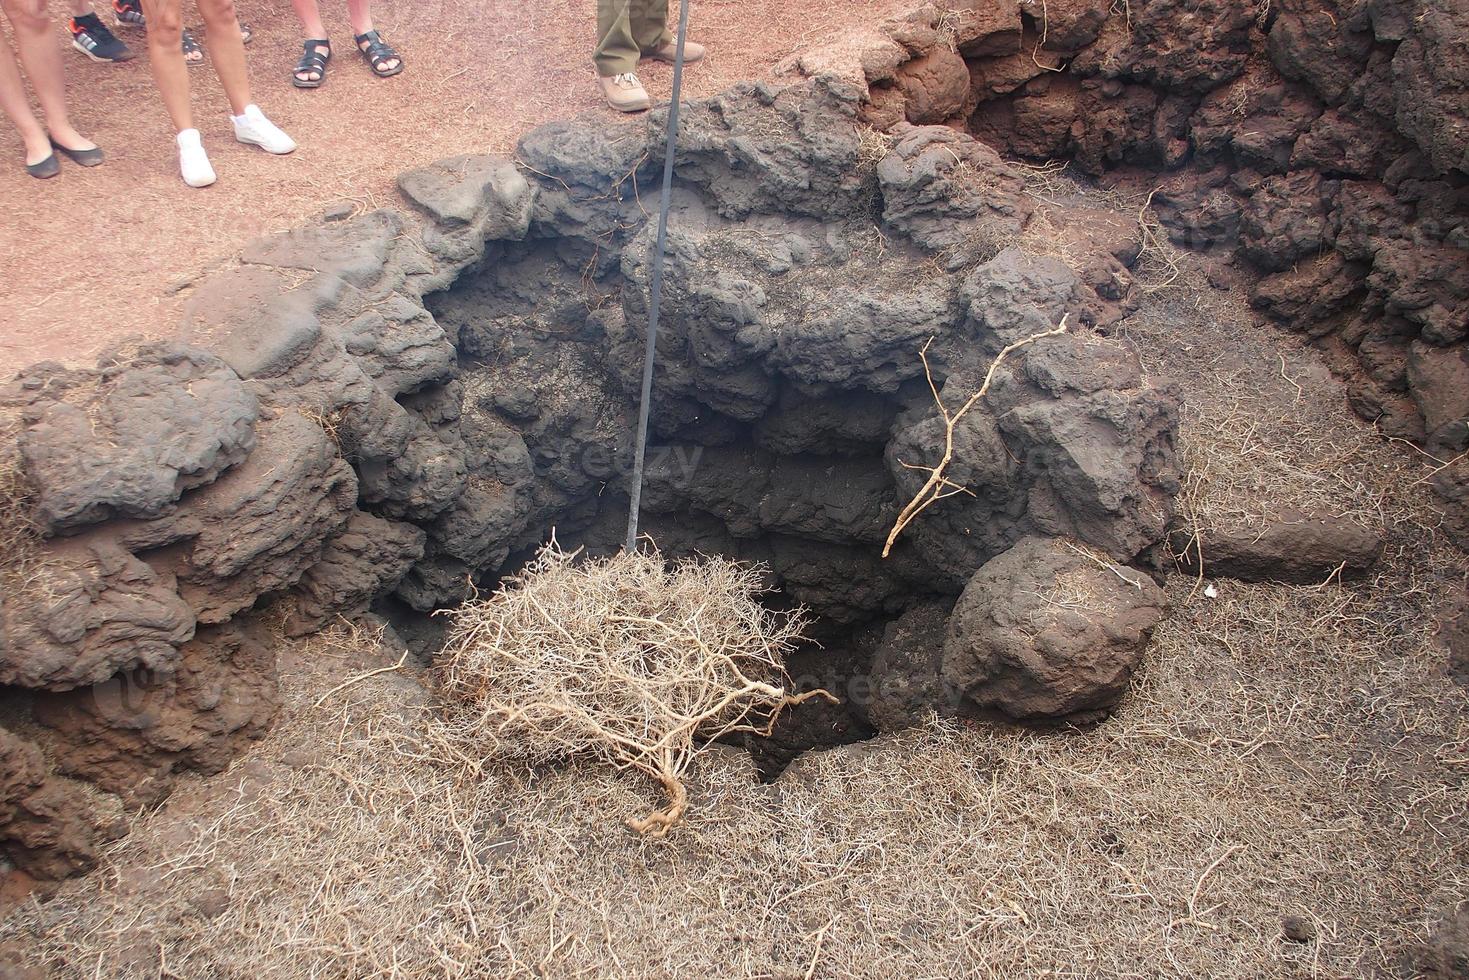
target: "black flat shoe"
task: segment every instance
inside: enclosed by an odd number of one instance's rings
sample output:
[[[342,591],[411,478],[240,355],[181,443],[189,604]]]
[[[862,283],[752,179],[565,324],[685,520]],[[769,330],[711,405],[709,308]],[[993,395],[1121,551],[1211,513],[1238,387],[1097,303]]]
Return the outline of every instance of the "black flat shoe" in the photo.
[[[79,165],[85,167],[94,167],[103,163],[105,155],[101,147],[94,147],[90,149],[80,150],[71,149],[58,143],[53,139],[51,143],[52,147]]]
[[[38,163],[26,165],[26,172],[31,176],[38,179],[47,179],[55,177],[60,172],[60,164],[54,152]]]

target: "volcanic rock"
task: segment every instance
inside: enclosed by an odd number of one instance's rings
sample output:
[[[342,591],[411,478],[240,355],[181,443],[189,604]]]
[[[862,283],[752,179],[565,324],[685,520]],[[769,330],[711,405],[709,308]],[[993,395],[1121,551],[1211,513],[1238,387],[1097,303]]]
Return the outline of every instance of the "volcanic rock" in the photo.
[[[1092,719],[1116,705],[1142,656],[1144,645],[1168,606],[1163,592],[1151,579],[1132,569],[1112,565],[1064,539],[1028,537],[978,570],[965,588],[950,619],[942,656],[942,678],[974,705],[1021,721]]]

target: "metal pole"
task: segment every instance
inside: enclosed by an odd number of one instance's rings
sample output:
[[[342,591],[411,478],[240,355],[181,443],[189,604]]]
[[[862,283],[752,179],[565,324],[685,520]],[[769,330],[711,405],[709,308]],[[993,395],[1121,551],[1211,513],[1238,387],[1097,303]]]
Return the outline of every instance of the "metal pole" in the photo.
[[[680,0],[680,7],[672,87],[672,101],[669,109],[666,148],[657,237],[654,250],[649,315],[632,479],[626,549],[631,551],[636,549],[655,361],[657,331],[661,305],[663,274],[679,118],[682,77],[690,0]]]

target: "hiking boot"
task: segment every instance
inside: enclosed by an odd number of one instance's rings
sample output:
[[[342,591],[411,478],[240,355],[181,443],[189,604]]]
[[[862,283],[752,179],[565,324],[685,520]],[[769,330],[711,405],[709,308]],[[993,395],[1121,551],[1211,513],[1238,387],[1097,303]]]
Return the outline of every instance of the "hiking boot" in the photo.
[[[94,12],[71,19],[69,24],[73,46],[92,61],[117,63],[132,60],[135,56],[134,52],[105,26]]]
[[[608,77],[598,77],[603,93],[609,105],[618,111],[631,113],[646,110],[651,107],[651,99],[636,75],[632,73],[623,73]]]
[[[644,57],[668,63],[674,63],[676,59],[676,41],[672,41],[662,47],[645,53]],[[700,61],[705,57],[706,51],[704,46],[695,42],[685,40],[684,63],[692,63]]]

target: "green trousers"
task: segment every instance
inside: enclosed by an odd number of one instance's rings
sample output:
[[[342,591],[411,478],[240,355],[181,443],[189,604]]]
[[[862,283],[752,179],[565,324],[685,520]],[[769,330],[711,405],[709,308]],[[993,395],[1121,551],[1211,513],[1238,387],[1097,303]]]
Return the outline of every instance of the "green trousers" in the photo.
[[[644,54],[667,45],[673,38],[667,27],[668,0],[597,0],[599,42],[595,50],[594,61],[599,75],[603,77],[635,72],[639,58]]]

